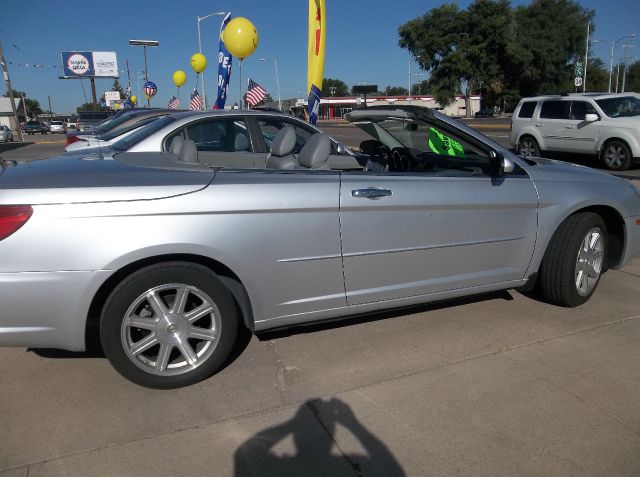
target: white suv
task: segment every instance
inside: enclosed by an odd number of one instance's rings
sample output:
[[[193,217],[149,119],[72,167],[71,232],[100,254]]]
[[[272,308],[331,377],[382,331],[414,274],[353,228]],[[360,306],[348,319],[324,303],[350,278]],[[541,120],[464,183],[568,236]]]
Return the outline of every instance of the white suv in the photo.
[[[532,97],[522,99],[518,104],[513,114],[510,141],[520,155],[527,156],[538,156],[544,151],[565,152],[598,155],[605,167],[612,170],[627,170],[635,159],[640,159],[640,95],[633,93],[610,94],[604,93],[587,93]]]

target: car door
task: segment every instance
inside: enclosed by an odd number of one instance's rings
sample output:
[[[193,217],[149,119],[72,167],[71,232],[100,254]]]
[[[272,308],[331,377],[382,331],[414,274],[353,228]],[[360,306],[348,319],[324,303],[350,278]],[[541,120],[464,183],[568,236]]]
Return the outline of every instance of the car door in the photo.
[[[167,137],[164,142],[164,149],[168,151],[175,136],[181,136],[184,140],[188,139],[193,140],[198,151],[198,157],[201,162],[211,166],[247,168],[257,167],[264,158],[264,154],[254,152],[254,147],[245,116],[236,115],[225,117],[211,117],[194,121],[181,128]]]
[[[557,99],[559,100],[546,100],[542,103],[539,114],[539,119],[535,125],[540,128],[544,143],[544,149],[554,151],[571,151],[571,143],[567,140],[569,136],[568,132],[570,128],[570,101]]]
[[[569,119],[565,122],[566,150],[579,153],[592,154],[596,152],[596,141],[600,134],[600,121],[589,122],[585,120],[587,114],[597,114],[596,110],[588,101],[582,100],[572,100],[570,103],[570,108]]]
[[[521,168],[504,177],[492,177],[486,166],[490,159],[479,154],[467,154],[461,168],[456,167],[461,158],[438,157],[448,165],[405,172],[342,172],[340,196],[340,217],[345,283],[348,304],[353,305],[412,297],[488,285],[504,284],[522,279],[530,261],[536,240],[538,196],[533,183]]]

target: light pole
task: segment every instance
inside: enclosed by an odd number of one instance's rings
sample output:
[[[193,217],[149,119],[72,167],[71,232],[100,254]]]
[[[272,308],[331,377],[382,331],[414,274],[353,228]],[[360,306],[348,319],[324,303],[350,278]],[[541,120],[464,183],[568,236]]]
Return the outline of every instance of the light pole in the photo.
[[[204,20],[213,16],[223,16],[227,14],[227,12],[217,12],[201,17],[197,15],[197,25],[198,43],[199,53],[202,53],[202,45],[201,38],[200,21]],[[202,77],[202,87],[204,102],[204,109],[207,110],[207,103],[206,88],[205,84],[204,69],[201,73]]]
[[[282,111],[282,106],[280,92],[279,79],[278,72],[277,61],[278,60],[274,59],[275,74],[276,76],[277,90],[279,111]],[[267,58],[260,58],[260,61],[267,61]]]
[[[613,58],[614,54],[615,44],[620,41],[627,38],[633,38],[637,35],[635,33],[631,33],[633,34],[626,35],[612,42],[611,47],[610,61],[609,82],[608,92],[611,93],[612,74],[613,64]]]
[[[625,63],[623,72],[622,85],[621,92],[624,93],[625,91],[625,80],[627,69],[627,65],[625,61]],[[627,59],[627,61],[632,62],[635,58],[636,57],[631,57]]]
[[[414,77],[417,82],[418,88],[418,96],[421,96],[421,88],[422,80],[425,76],[425,74],[423,73],[414,73]]]
[[[147,53],[146,50],[147,47],[159,47],[159,41],[149,40],[129,40],[129,44],[132,46],[143,46],[144,51],[145,73],[145,82],[148,81]],[[147,106],[150,106],[150,100],[147,96]]]
[[[586,83],[587,73],[588,57],[589,47],[590,25],[590,19],[589,21],[588,19],[587,24],[586,46],[585,53],[584,73],[583,75],[583,93],[586,93]]]

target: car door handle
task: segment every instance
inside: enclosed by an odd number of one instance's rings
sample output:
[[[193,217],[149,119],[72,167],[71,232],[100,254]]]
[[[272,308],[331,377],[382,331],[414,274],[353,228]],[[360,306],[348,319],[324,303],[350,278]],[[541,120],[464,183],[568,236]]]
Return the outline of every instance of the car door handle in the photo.
[[[535,123],[535,126],[538,127],[542,127],[542,124],[540,123]]]
[[[376,188],[368,188],[366,189],[360,189],[352,190],[351,197],[357,198],[380,199],[380,198],[389,196],[393,195],[391,190]]]
[[[572,125],[565,125],[565,128],[568,129],[572,129],[575,127]]]

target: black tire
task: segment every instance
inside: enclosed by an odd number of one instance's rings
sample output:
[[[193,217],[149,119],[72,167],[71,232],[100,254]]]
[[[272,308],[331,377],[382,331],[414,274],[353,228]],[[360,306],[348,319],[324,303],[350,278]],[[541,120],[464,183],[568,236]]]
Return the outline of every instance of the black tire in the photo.
[[[629,147],[623,142],[619,140],[611,140],[604,145],[601,151],[600,158],[605,168],[616,171],[628,170],[632,162],[632,155]]]
[[[539,287],[544,299],[550,303],[561,306],[570,307],[576,307],[586,302],[595,291],[602,275],[606,269],[607,244],[607,236],[606,225],[600,216],[594,213],[586,212],[570,216],[558,227],[549,244],[543,258],[539,273]],[[587,240],[591,244],[592,239],[595,250],[591,250],[590,245],[587,251],[583,247]]]
[[[531,136],[523,136],[519,140],[517,148],[517,153],[522,156],[527,157],[540,157],[540,149],[538,144],[536,140]]]
[[[196,383],[209,377],[221,367],[231,352],[237,338],[239,317],[233,297],[218,277],[209,268],[186,262],[168,262],[163,264],[153,265],[134,272],[117,285],[107,300],[102,312],[100,324],[100,338],[105,354],[115,369],[126,378],[141,386],[163,389],[178,388]],[[192,321],[186,318],[197,309],[202,310],[198,318]],[[179,307],[174,299],[181,293],[183,298]],[[208,335],[203,338],[192,334]],[[145,343],[150,345],[143,350]]]

